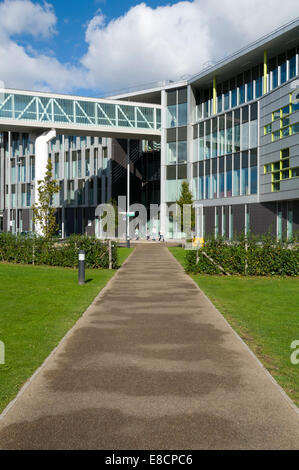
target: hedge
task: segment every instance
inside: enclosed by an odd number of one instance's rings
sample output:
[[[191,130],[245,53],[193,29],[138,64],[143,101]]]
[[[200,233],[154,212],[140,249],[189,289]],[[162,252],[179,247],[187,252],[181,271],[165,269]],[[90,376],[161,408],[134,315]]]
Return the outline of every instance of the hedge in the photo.
[[[0,236],[0,261],[18,264],[28,264],[43,265],[74,268],[78,267],[78,254],[79,250],[84,250],[86,254],[86,268],[99,269],[109,268],[109,251],[108,242],[100,241],[92,237],[73,235],[63,242],[56,240],[47,240],[41,237],[27,238],[10,234],[2,233]],[[112,242],[112,265],[113,269],[117,269],[118,265],[117,251],[117,244]]]
[[[274,239],[266,236],[262,241],[255,239],[237,241],[228,243],[221,239],[207,241],[202,249],[195,251],[186,251],[186,271],[193,273],[216,274],[221,274],[219,269],[205,257],[203,253],[206,253],[216,264],[221,266],[227,273],[232,274],[254,276],[265,276],[274,275],[295,276],[299,276],[299,247],[289,242],[279,242]]]

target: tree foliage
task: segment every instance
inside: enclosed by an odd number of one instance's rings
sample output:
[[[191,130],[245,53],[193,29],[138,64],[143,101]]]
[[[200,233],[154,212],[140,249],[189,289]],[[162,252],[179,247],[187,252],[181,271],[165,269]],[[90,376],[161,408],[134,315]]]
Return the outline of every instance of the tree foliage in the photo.
[[[180,198],[176,201],[179,206],[181,210],[180,220],[178,220],[178,223],[181,229],[182,232],[183,230],[183,209],[184,205],[189,205],[193,206],[194,202],[192,193],[190,190],[189,185],[187,181],[183,181],[181,187],[181,191]],[[191,211],[191,229],[194,230],[195,228],[195,210],[192,206]]]
[[[58,229],[55,215],[56,211],[52,203],[54,195],[59,192],[59,185],[56,180],[53,179],[53,169],[51,159],[49,159],[47,164],[45,178],[42,180],[37,182],[38,186],[38,203],[36,203],[32,206],[33,214],[33,222],[38,225],[43,236],[48,239],[55,235]]]

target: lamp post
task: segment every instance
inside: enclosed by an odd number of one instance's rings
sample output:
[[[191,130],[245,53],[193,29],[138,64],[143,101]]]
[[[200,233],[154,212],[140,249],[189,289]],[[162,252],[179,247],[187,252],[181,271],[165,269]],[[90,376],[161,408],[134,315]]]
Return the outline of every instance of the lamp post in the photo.
[[[127,144],[127,205],[126,224],[126,233],[127,243],[127,247],[130,248],[130,238],[129,227],[130,221],[129,217],[130,205],[130,139],[128,139]]]
[[[85,251],[81,250],[79,252],[78,275],[78,279],[79,285],[85,285]]]
[[[19,190],[18,192],[19,186],[19,174],[20,166],[22,163],[22,161],[18,158],[17,157],[16,164],[16,223],[15,230],[17,235],[19,227],[18,220],[18,204]]]

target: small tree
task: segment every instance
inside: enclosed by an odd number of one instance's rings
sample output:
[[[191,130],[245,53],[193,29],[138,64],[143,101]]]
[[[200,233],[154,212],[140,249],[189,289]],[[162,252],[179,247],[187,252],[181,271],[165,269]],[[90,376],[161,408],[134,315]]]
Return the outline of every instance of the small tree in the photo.
[[[53,196],[59,192],[59,186],[56,180],[54,180],[52,175],[53,169],[51,159],[49,159],[47,164],[45,177],[44,180],[37,182],[38,188],[39,201],[32,206],[33,214],[33,223],[38,224],[42,233],[45,238],[51,238],[58,231],[58,226],[56,222],[55,209],[52,205]]]
[[[189,205],[193,206],[194,201],[193,198],[192,192],[190,190],[189,185],[187,181],[183,181],[181,187],[181,192],[180,197],[177,201],[177,203],[181,210],[181,212],[180,221],[178,217],[178,223],[180,227],[181,231],[183,231],[183,209],[184,205]],[[195,210],[192,206],[191,211],[191,230],[195,230]]]

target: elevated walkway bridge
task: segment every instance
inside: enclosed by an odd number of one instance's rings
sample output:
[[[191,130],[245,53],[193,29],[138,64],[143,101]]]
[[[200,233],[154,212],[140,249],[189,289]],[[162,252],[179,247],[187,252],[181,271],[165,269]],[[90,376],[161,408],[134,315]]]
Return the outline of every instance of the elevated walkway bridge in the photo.
[[[39,134],[54,129],[58,134],[81,135],[91,135],[103,137],[134,139],[142,139],[160,141],[161,135],[161,106],[156,104],[138,103],[124,101],[83,97],[7,89],[0,88],[0,131],[26,132]]]

